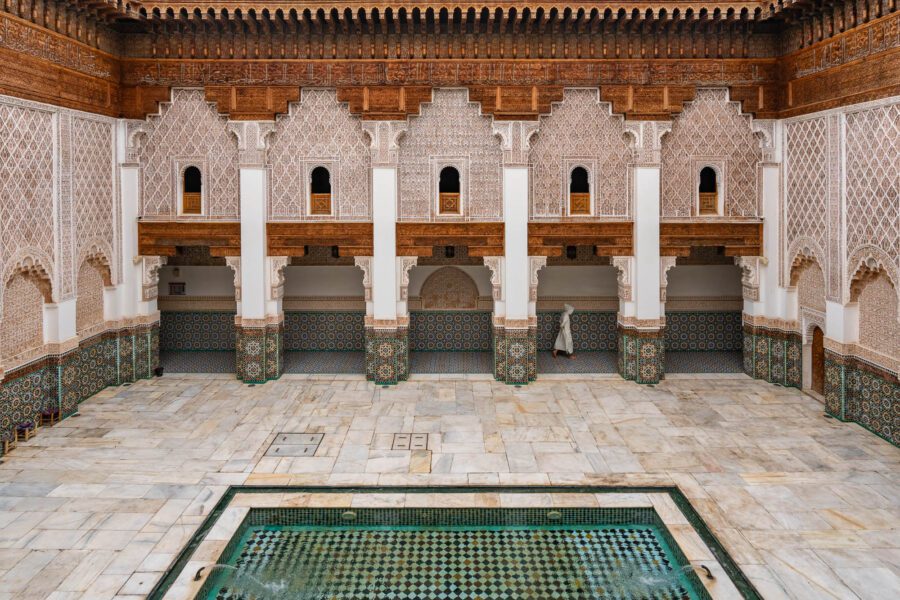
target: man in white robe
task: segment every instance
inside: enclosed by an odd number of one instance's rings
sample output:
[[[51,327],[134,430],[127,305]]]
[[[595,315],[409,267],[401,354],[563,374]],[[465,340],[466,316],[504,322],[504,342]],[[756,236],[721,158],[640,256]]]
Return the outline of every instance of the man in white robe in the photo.
[[[574,311],[574,307],[565,303],[563,312],[560,318],[560,330],[556,338],[552,352],[554,359],[560,351],[566,352],[570,359],[575,359],[574,349],[570,325],[570,318]]]

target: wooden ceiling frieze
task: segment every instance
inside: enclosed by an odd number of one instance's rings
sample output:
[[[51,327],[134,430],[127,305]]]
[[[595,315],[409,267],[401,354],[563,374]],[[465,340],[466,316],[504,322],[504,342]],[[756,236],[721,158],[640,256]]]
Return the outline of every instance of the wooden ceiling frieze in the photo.
[[[596,257],[633,256],[633,221],[601,221],[579,222],[569,220],[563,223],[555,222],[542,222],[528,221],[528,255],[533,256],[559,257],[564,255],[567,246],[593,246]]]
[[[763,256],[763,224],[761,220],[734,221],[711,219],[707,221],[661,221],[660,226],[660,256],[690,256],[692,247],[724,247],[724,256]]]
[[[301,257],[307,255],[307,249],[312,246],[337,247],[339,256],[343,257],[354,256],[372,256],[374,252],[373,224],[369,222],[347,222],[343,223],[327,222],[283,222],[271,221],[266,224],[267,240],[267,255],[275,256]]]
[[[505,252],[504,245],[505,231],[503,222],[452,222],[444,223],[398,222],[396,226],[396,238],[397,256],[431,257],[435,247],[465,246],[469,257],[502,256]]]
[[[239,222],[207,221],[138,221],[138,254],[142,256],[176,256],[178,247],[193,246],[209,247],[210,255],[216,257],[241,256],[241,234]]]

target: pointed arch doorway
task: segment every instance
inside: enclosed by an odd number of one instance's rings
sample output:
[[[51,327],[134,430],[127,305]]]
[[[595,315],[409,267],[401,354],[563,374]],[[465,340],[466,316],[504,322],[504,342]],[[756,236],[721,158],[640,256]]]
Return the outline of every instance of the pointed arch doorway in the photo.
[[[810,389],[824,397],[825,364],[824,366],[824,334],[821,328],[815,326],[812,331],[811,356],[811,372]]]

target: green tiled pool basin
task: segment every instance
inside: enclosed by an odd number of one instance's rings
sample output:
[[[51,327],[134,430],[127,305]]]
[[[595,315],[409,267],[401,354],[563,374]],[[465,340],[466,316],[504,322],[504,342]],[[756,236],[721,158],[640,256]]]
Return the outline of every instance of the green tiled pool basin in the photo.
[[[655,512],[651,508],[485,509],[251,509],[196,598],[224,600],[276,599],[357,600],[455,600],[633,598],[671,599],[701,599],[709,596]]]

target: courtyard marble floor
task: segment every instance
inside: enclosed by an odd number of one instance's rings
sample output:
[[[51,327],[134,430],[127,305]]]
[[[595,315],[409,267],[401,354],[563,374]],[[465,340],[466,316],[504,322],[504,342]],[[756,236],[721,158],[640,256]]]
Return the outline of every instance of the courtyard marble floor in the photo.
[[[167,375],[162,378],[105,390],[81,405],[79,417],[70,418],[22,444],[0,463],[0,598],[140,598],[150,590],[229,485],[570,485],[678,485],[765,598],[848,598],[883,599],[900,597],[900,450],[858,426],[824,418],[821,404],[804,394],[737,375],[677,376],[650,388],[609,376],[545,380],[518,388],[481,378],[420,379],[389,387],[377,387],[356,376],[283,376],[280,380],[249,388],[228,375]],[[314,457],[263,457],[277,431],[323,432],[324,439]],[[428,451],[391,450],[394,433],[428,433]],[[503,506],[503,494],[475,494],[471,501]],[[533,494],[535,504],[549,502],[549,494]]]

